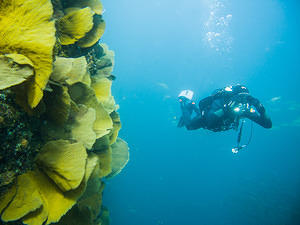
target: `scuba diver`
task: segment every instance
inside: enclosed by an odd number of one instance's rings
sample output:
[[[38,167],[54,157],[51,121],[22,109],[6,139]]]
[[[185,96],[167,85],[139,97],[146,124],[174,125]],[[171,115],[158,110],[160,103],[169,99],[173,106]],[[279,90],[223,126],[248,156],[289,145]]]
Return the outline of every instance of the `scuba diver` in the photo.
[[[271,128],[272,124],[271,119],[266,114],[265,108],[259,101],[259,100],[251,96],[248,89],[244,86],[239,84],[234,86],[230,86],[220,89],[215,90],[211,95],[199,101],[199,109],[192,100],[193,94],[192,90],[185,90],[180,93],[178,97],[181,106],[182,116],[178,124],[178,128],[184,126],[189,130],[193,130],[201,128],[207,129],[216,132],[225,131],[231,129],[238,129],[241,119],[247,118],[265,128]],[[239,146],[244,120],[242,122],[238,139],[238,145],[233,152],[235,153],[243,147]],[[193,112],[196,115],[192,118]]]

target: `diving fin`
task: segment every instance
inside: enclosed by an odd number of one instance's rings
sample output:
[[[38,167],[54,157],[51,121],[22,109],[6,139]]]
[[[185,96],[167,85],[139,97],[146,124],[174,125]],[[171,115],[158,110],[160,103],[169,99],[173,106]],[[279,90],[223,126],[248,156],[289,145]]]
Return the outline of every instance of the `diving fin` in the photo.
[[[182,116],[181,116],[178,122],[177,126],[178,128],[182,128],[184,125],[184,121]]]

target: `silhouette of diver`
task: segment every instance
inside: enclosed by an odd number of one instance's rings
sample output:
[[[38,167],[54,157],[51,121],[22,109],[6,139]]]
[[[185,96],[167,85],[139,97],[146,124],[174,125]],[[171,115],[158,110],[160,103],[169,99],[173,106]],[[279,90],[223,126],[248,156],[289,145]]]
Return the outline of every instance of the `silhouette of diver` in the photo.
[[[235,85],[216,90],[209,96],[203,99],[199,103],[199,109],[192,100],[193,92],[189,90],[182,91],[179,96],[178,96],[182,112],[182,116],[178,124],[178,128],[184,126],[189,130],[193,130],[201,128],[207,129],[216,132],[232,129],[238,129],[240,119],[247,118],[265,128],[272,128],[272,121],[266,114],[264,106],[255,98],[250,95],[248,89],[242,85]],[[196,115],[192,118],[193,111]]]

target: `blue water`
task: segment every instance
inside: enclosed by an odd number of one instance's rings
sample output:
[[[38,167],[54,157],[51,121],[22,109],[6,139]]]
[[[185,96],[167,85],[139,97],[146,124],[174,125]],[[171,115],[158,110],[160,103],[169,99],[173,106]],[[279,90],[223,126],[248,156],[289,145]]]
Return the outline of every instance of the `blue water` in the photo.
[[[180,1],[162,0],[145,1],[137,0],[109,0],[103,2],[106,11],[104,15],[107,25],[106,32],[103,39],[116,53],[114,75],[118,76],[113,86],[113,93],[120,107],[121,120],[123,126],[119,136],[128,141],[130,148],[130,162],[118,176],[108,181],[104,194],[104,204],[110,209],[112,225],[296,225],[300,224],[300,96],[299,92],[300,76],[300,24],[300,2],[296,0],[221,0],[217,1],[191,0]],[[204,130],[190,131],[176,127],[177,119],[181,114],[176,97],[180,90],[188,88],[194,90],[197,100],[207,97],[214,89],[241,82],[248,87],[252,95],[260,99],[273,121],[273,128],[268,130],[255,125],[252,140],[248,148],[235,155],[230,152],[236,141],[236,132],[213,133]],[[244,143],[250,131],[250,122],[246,122]]]

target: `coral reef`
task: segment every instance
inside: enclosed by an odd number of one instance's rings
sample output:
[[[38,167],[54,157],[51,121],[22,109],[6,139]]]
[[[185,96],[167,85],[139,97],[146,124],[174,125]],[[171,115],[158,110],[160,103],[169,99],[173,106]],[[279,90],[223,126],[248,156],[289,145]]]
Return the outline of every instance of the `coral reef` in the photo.
[[[13,100],[15,95],[11,90],[4,90],[0,92],[0,162],[0,191],[7,185],[11,184],[16,176],[21,174],[33,168],[33,161],[39,149],[43,142],[39,137],[39,129],[41,125],[41,121],[36,118],[28,116],[19,106],[15,104]]]
[[[55,223],[69,225],[75,224],[100,225],[109,225],[109,213],[107,208],[102,205],[102,196],[105,189],[105,178],[111,178],[119,173],[129,160],[128,144],[117,136],[121,127],[120,117],[117,111],[119,107],[115,102],[110,88],[115,77],[112,73],[114,62],[114,52],[110,50],[106,44],[99,42],[105,30],[105,23],[102,17],[103,8],[101,2],[97,0],[4,0],[0,2],[0,219],[0,224],[19,224],[38,225]]]

